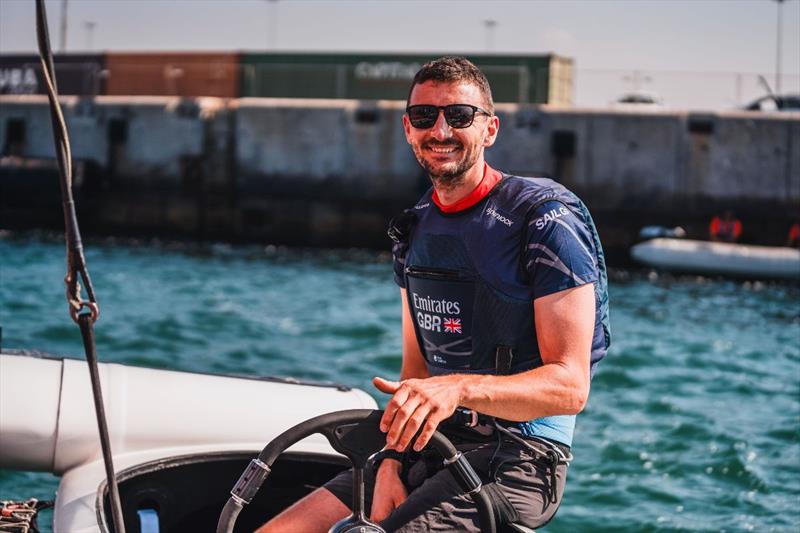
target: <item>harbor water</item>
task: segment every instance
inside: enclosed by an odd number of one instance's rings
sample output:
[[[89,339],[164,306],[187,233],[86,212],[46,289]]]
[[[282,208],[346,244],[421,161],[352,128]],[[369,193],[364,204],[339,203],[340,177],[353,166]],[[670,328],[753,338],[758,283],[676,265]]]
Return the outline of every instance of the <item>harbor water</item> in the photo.
[[[594,378],[589,406],[578,418],[572,464],[563,506],[545,532],[795,532],[800,530],[800,288],[794,285],[667,277],[640,272],[613,271],[610,287],[613,347]],[[387,399],[370,386],[373,375],[396,377],[400,367],[400,304],[388,254],[360,251],[312,251],[277,248],[100,241],[87,243],[87,259],[102,311],[96,330],[100,360],[180,370],[290,376],[335,381],[367,390],[382,404]],[[79,357],[83,354],[78,329],[69,319],[63,296],[64,246],[56,237],[4,235],[0,240],[0,319],[3,348],[31,349]],[[51,474],[0,470],[0,499],[52,498],[59,479]],[[14,408],[25,409],[25,397]]]

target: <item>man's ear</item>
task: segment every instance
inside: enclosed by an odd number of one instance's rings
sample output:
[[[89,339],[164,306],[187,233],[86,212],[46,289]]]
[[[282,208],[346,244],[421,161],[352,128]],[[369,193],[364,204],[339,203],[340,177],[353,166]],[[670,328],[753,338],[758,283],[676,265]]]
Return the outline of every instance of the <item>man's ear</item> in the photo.
[[[408,118],[408,116],[405,112],[402,117],[403,126],[406,139],[407,143],[411,145],[411,129],[412,127]]]
[[[496,141],[499,130],[500,123],[499,119],[496,115],[492,115],[494,116],[488,117],[487,124],[486,133],[484,138],[483,147],[491,147]]]

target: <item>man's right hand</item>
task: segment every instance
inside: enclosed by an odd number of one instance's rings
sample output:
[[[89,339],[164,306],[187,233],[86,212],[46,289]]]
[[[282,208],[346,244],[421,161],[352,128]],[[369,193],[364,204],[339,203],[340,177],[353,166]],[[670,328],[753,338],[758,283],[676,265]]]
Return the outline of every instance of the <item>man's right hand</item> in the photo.
[[[386,518],[400,505],[407,499],[407,492],[400,478],[400,474],[402,465],[398,460],[386,458],[382,461],[377,472],[375,481],[370,519],[375,522],[380,522]]]

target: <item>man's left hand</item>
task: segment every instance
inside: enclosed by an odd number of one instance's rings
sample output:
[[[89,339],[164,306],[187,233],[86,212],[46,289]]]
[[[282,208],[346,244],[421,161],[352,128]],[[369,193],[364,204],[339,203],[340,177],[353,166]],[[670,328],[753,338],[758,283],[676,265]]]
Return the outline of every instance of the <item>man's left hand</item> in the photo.
[[[415,434],[422,429],[413,446],[415,452],[423,449],[441,422],[453,414],[461,400],[461,391],[460,382],[452,376],[438,376],[424,379],[410,379],[399,382],[386,380],[379,377],[373,378],[373,383],[380,391],[393,395],[387,405],[380,423],[380,429],[387,434],[387,447],[400,451],[405,451]]]

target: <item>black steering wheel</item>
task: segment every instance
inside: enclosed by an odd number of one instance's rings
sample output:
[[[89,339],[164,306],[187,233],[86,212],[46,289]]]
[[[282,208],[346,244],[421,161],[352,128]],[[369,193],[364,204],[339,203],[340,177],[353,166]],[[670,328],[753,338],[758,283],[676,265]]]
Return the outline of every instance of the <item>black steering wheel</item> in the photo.
[[[347,457],[353,466],[353,513],[333,526],[330,531],[336,533],[385,533],[381,527],[366,518],[364,506],[364,470],[370,457],[382,449],[387,437],[379,430],[379,423],[384,411],[360,409],[334,412],[307,420],[289,429],[270,442],[255,459],[251,461],[231,491],[231,496],[225,505],[218,521],[216,533],[232,533],[237,518],[244,506],[250,503],[269,474],[272,465],[282,452],[300,440],[314,433],[320,433],[326,437],[334,449]],[[481,481],[469,463],[444,435],[437,431],[433,435],[429,444],[441,454],[446,465],[466,494],[471,494],[479,511],[481,531],[495,533],[495,521],[491,502],[485,491],[481,490]]]

